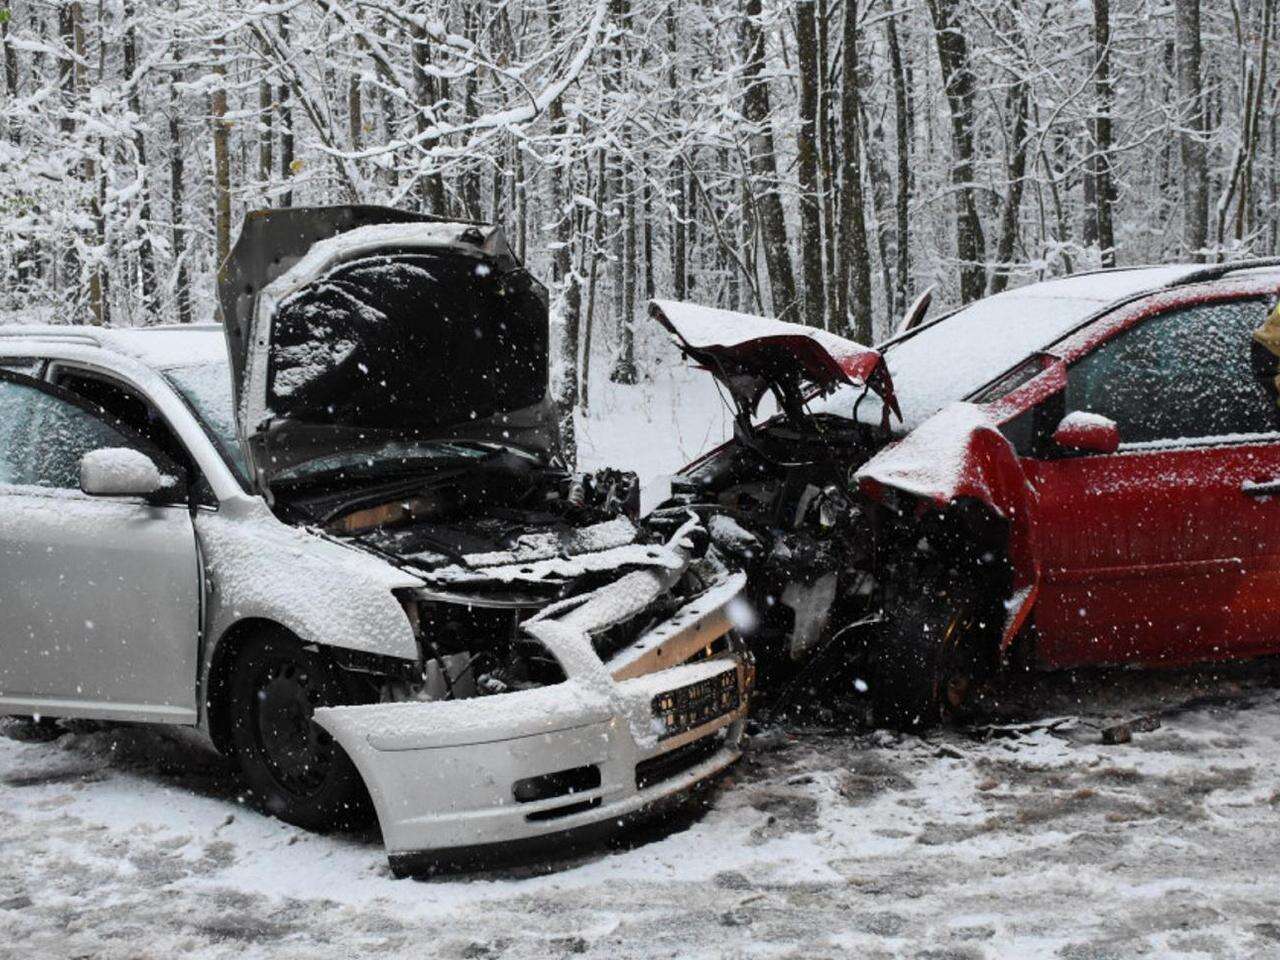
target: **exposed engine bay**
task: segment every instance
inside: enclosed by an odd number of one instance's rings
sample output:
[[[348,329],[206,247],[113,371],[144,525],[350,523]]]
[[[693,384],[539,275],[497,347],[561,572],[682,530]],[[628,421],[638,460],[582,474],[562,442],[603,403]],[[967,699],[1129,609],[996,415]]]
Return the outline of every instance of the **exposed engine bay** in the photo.
[[[589,634],[596,654],[606,661],[698,593],[699,577],[689,566],[690,559],[667,547],[659,533],[636,524],[639,495],[636,475],[613,470],[574,475],[511,448],[494,447],[475,458],[444,466],[425,476],[349,489],[345,479],[278,491],[278,509],[292,521],[320,525],[326,534],[372,552],[424,578],[429,584],[403,600],[422,647],[422,662],[410,671],[396,671],[378,692],[382,700],[453,700],[545,686],[563,681],[563,669],[521,625],[548,607],[605,587],[632,571],[651,570],[673,583],[633,609],[620,606],[616,616],[596,622]],[[702,554],[708,539],[686,511],[681,524],[691,552]]]
[[[872,517],[850,487],[851,473],[883,444],[875,429],[840,417],[812,417],[799,427],[787,419],[776,419],[719,448],[672,480],[671,498],[646,519],[651,528],[661,532],[691,510],[705,521],[710,537],[709,559],[730,569],[742,569],[748,574],[748,596],[757,616],[749,638],[762,673],[778,679],[791,675],[795,665],[830,639],[833,628],[857,621],[872,611],[874,583]]]

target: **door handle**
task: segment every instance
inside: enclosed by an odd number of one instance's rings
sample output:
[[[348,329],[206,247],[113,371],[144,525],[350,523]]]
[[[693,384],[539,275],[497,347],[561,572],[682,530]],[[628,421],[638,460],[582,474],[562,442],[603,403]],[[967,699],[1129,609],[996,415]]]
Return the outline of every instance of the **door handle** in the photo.
[[[1241,487],[1242,492],[1249,496],[1260,497],[1280,494],[1280,478],[1260,481],[1245,481]]]

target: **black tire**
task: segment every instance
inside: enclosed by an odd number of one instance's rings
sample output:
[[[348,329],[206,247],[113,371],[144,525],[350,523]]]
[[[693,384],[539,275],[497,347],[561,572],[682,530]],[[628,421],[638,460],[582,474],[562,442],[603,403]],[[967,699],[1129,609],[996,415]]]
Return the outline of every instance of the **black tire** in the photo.
[[[961,716],[977,681],[984,672],[978,610],[971,591],[939,581],[925,580],[909,591],[891,591],[885,600],[883,625],[868,653],[869,690],[876,724],[903,730],[920,730],[954,721]]]
[[[250,789],[250,800],[259,808],[285,821],[307,829],[321,831],[363,826],[371,820],[372,808],[363,780],[344,750],[310,718],[316,707],[361,703],[365,699],[349,676],[316,648],[303,645],[284,630],[259,633],[244,642],[229,673],[226,700],[227,718],[236,758]]]

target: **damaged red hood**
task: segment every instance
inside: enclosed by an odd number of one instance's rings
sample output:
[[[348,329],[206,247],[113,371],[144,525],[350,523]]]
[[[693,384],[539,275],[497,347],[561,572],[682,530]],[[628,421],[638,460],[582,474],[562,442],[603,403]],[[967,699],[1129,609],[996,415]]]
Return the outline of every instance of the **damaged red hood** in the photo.
[[[654,300],[650,302],[650,315],[667,329],[684,353],[713,374],[729,391],[745,416],[753,416],[764,393],[773,386],[785,394],[807,387],[825,394],[842,385],[866,385],[883,399],[885,409],[902,418],[883,356],[877,351],[823,330],[762,317],[676,301]]]

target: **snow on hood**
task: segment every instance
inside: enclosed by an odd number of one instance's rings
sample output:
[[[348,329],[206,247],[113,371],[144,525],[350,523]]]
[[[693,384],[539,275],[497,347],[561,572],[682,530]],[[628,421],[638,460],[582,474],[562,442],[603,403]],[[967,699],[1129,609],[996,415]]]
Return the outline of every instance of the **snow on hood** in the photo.
[[[877,351],[819,329],[748,314],[675,301],[651,300],[650,315],[667,329],[681,350],[706,368],[724,384],[746,416],[753,415],[762,396],[771,386],[786,391],[799,380],[825,394],[839,385],[867,385],[882,398],[887,409],[898,413],[897,403],[883,358]]]
[[[547,384],[549,324],[545,291],[516,260],[498,226],[436,220],[388,208],[356,206],[259,211],[249,214],[220,275],[220,302],[232,371],[238,431],[258,486],[266,493],[273,477],[328,456],[374,453],[394,441],[462,439],[510,444],[548,457],[558,449],[555,418]]]

